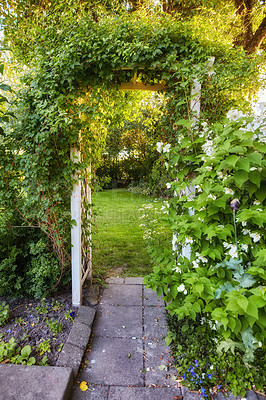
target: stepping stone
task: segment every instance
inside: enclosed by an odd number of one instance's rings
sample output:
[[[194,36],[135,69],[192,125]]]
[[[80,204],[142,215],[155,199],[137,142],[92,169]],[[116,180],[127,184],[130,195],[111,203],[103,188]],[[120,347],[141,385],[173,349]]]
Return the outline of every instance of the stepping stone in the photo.
[[[125,306],[115,306],[105,305],[104,307],[100,307],[97,312],[97,315],[93,330],[95,336],[111,337],[122,338],[128,338],[135,337],[141,339],[143,335],[142,320],[142,307],[138,306],[131,307]]]
[[[85,363],[88,362],[88,366],[81,374],[81,380],[85,380],[93,384],[114,385],[124,385],[143,386],[144,382],[143,377],[143,347],[142,340],[136,339],[136,340],[120,338],[119,339],[105,338],[95,336],[92,342],[92,351],[85,356]]]
[[[147,338],[154,339],[158,339],[167,336],[168,332],[167,324],[166,319],[166,313],[164,308],[158,307],[145,307],[144,310],[144,336],[147,340]]]
[[[108,400],[173,400],[175,396],[180,396],[181,392],[179,388],[167,388],[145,387],[131,387],[133,388],[125,387],[111,387],[109,395]]]
[[[158,297],[157,293],[148,288],[145,288],[144,291],[144,306],[151,306],[155,307],[159,306],[161,307],[165,307],[165,303],[163,299]]]
[[[100,299],[100,304],[118,305],[137,306],[142,306],[142,285],[121,285],[109,284],[107,288],[104,289],[103,295],[101,301]]]
[[[176,369],[171,365],[170,350],[165,344],[163,340],[144,340],[145,354],[145,378],[146,386],[152,385],[163,386],[171,386],[178,387],[178,382],[175,380],[177,373]]]

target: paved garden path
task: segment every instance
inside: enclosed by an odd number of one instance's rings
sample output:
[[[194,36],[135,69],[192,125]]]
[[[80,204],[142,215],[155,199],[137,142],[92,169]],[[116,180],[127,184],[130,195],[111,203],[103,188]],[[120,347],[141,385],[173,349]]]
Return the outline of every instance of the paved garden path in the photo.
[[[92,339],[84,356],[81,369],[75,383],[71,400],[186,400],[199,400],[198,393],[190,392],[184,387],[179,387],[176,377],[176,371],[171,365],[171,357],[164,341],[167,331],[165,316],[164,302],[151,290],[145,289],[141,278],[110,278],[99,303],[92,332]],[[258,396],[254,391],[247,391],[246,400],[262,400],[262,396]],[[226,399],[220,392],[215,400],[235,400],[238,399],[229,393]],[[82,392],[79,386],[82,381],[88,382],[88,390]]]
[[[79,383],[75,384],[72,400],[90,399],[95,400],[172,400],[181,395],[181,390],[174,379],[176,371],[171,365],[169,351],[164,342],[164,338],[167,334],[164,304],[150,289],[144,289],[141,278],[110,278],[108,286],[104,291],[99,304],[93,330],[91,345],[91,350],[87,352],[83,361],[84,367],[77,379],[78,383],[84,381],[89,382],[89,390],[82,392],[79,387]]]

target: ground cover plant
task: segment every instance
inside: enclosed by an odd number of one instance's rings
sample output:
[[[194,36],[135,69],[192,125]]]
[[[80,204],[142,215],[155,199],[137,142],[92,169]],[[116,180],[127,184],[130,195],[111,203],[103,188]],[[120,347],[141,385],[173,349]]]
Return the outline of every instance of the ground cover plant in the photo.
[[[167,308],[173,318],[170,323],[171,330],[167,339],[168,344],[173,343],[174,352],[177,357],[177,367],[184,379],[184,384],[199,390],[201,397],[210,396],[214,386],[232,391],[236,395],[244,396],[245,390],[253,385],[263,392],[265,388],[266,301],[265,282],[265,235],[266,163],[265,159],[266,141],[266,123],[264,111],[261,116],[250,116],[233,109],[227,115],[227,119],[220,123],[209,125],[205,122],[200,122],[195,125],[194,121],[184,120],[177,123],[180,129],[179,144],[170,151],[171,145],[163,154],[173,175],[171,183],[174,194],[167,207],[168,220],[176,236],[174,251],[159,253],[155,260],[156,266],[152,275],[145,280],[151,288],[156,289],[159,295],[163,293],[168,304]],[[196,341],[200,332],[204,332],[209,324],[213,332],[208,329],[206,349],[215,344],[213,351],[214,359],[210,360],[201,345],[195,347],[190,342],[187,354],[181,344],[179,350],[178,323],[184,325],[183,335],[190,319],[195,330],[194,335]],[[200,374],[196,377],[197,364],[201,364],[202,374],[213,376],[208,380],[203,380]],[[219,364],[220,360],[225,360],[222,383],[219,377]],[[234,360],[236,367],[231,369],[227,361]],[[184,256],[184,246],[190,250],[190,256]],[[244,379],[238,375],[241,368],[244,373]],[[208,369],[211,364],[214,369],[213,373]],[[162,144],[158,144],[158,150],[162,150]],[[179,354],[185,354],[182,361]],[[204,322],[203,326],[199,326],[199,321]]]
[[[0,363],[8,363],[34,365],[55,365],[58,357],[73,325],[78,309],[71,307],[71,294],[65,293],[54,298],[49,298],[40,300],[24,298],[18,298],[4,297],[5,301],[0,308]]]
[[[143,276],[152,271],[152,265],[150,257],[147,251],[147,244],[143,238],[147,234],[146,229],[147,219],[148,215],[152,221],[156,217],[159,221],[161,216],[154,213],[154,198],[150,196],[146,196],[132,193],[125,189],[113,189],[94,193],[93,198],[96,213],[95,224],[95,230],[93,240],[93,255],[94,271],[95,277],[99,276],[103,277],[115,274],[121,276]],[[165,241],[170,240],[171,233],[169,229],[165,229],[161,236]]]

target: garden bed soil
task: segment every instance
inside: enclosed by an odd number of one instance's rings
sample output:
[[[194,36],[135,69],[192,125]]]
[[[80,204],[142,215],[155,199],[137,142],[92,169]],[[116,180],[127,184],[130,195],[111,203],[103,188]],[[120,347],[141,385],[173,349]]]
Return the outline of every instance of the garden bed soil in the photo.
[[[13,337],[18,346],[22,348],[27,345],[31,346],[32,351],[30,356],[36,358],[36,364],[40,363],[45,355],[47,358],[46,365],[55,366],[59,355],[73,325],[74,319],[79,309],[72,306],[71,300],[71,292],[67,292],[51,297],[40,300],[25,298],[13,298],[5,296],[0,296],[0,305],[4,302],[9,305],[9,319],[5,325],[0,327],[0,341],[8,342]],[[51,350],[41,354],[37,347],[47,340]],[[4,359],[3,363],[11,362]],[[69,317],[70,313],[74,318]],[[61,324],[62,332],[60,328]]]

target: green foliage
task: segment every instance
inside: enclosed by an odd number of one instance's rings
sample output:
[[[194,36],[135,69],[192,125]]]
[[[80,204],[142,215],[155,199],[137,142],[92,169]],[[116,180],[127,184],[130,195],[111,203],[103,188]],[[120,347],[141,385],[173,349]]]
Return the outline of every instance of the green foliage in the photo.
[[[206,394],[208,398],[220,391],[230,391],[235,395],[244,397],[246,393],[246,389],[252,389],[253,385],[259,390],[263,391],[266,382],[265,377],[265,355],[262,348],[257,349],[255,353],[255,361],[253,365],[249,365],[244,362],[243,355],[243,349],[239,347],[237,342],[235,351],[228,353],[225,348],[216,349],[217,340],[221,338],[217,332],[211,320],[205,318],[198,315],[196,319],[183,318],[182,322],[178,320],[177,316],[169,316],[167,318],[170,331],[166,339],[168,346],[171,342],[172,351],[179,376],[183,377],[182,384],[192,390],[197,390],[201,392],[203,387],[206,391]],[[227,343],[230,342],[228,338]]]
[[[37,350],[40,355],[42,355],[47,352],[51,352],[50,341],[50,339],[42,341],[39,345],[38,344]]]
[[[1,240],[0,245],[0,293],[16,295],[27,294],[30,296],[41,297],[56,284],[60,275],[60,268],[54,254],[52,252],[46,237],[38,228],[27,227],[24,222],[19,216],[13,217],[9,207],[10,216],[9,220],[0,214],[0,236]]]
[[[115,110],[117,103],[120,112],[122,108],[121,93],[117,90],[121,82],[128,82],[134,77],[141,83],[154,84],[163,81],[167,87],[159,124],[161,138],[175,144],[178,133],[177,119],[188,115],[190,90],[196,77],[203,85],[203,109],[210,120],[218,120],[235,102],[246,103],[246,96],[253,93],[257,86],[259,56],[249,59],[242,50],[231,48],[231,41],[224,40],[217,24],[217,35],[207,36],[188,22],[160,12],[154,8],[130,13],[115,14],[98,3],[95,13],[88,11],[86,4],[51,2],[40,7],[35,3],[30,7],[24,2],[18,2],[18,7],[6,7],[6,35],[17,58],[23,63],[31,67],[22,79],[21,90],[17,93],[15,110],[17,119],[1,137],[0,144],[1,167],[0,172],[0,187],[1,219],[4,214],[3,231],[15,226],[13,216],[19,212],[21,229],[24,242],[10,244],[4,254],[1,270],[8,271],[2,285],[3,290],[23,291],[23,286],[27,281],[30,294],[39,297],[42,291],[54,288],[62,277],[68,280],[70,269],[70,229],[73,223],[70,214],[70,195],[74,184],[78,178],[92,182],[92,174],[88,171],[97,169],[105,143],[108,128],[113,128],[119,115]],[[28,231],[41,230],[38,240],[27,241]],[[210,77],[208,63],[209,56],[215,56],[214,74]],[[69,148],[81,150],[81,159],[77,160]],[[20,270],[19,261],[26,257],[27,262]],[[154,170],[151,185],[156,186]]]
[[[47,324],[49,328],[53,333],[57,334],[63,331],[62,324],[58,321],[53,318],[51,319],[46,321]]]
[[[180,321],[189,318],[196,321],[200,316],[208,319],[218,332],[219,348],[220,352],[231,349],[233,353],[242,350],[242,361],[254,365],[256,349],[265,348],[266,340],[265,329],[266,313],[265,268],[265,204],[266,200],[265,121],[262,117],[251,118],[233,110],[227,115],[232,119],[209,127],[204,123],[192,126],[190,121],[182,120],[177,123],[180,130],[179,144],[163,154],[167,160],[172,176],[171,186],[175,196],[169,201],[168,220],[172,229],[176,236],[174,252],[163,250],[155,254],[156,266],[152,275],[145,280],[149,286],[160,294],[164,294],[171,315],[176,315]],[[230,202],[236,197],[240,201],[239,210],[231,211]],[[188,245],[191,251],[190,260],[187,258],[184,247],[188,250]]]
[[[36,361],[34,357],[30,357],[32,351],[31,346],[27,345],[22,348],[21,347],[17,347],[17,343],[16,345],[15,340],[13,337],[8,341],[10,342],[6,343],[2,341],[0,343],[0,362],[9,360],[8,361],[15,364],[25,364],[30,366],[36,363]]]
[[[1,305],[0,303],[0,326],[3,326],[8,321],[9,317],[9,305],[4,302],[3,301]]]

